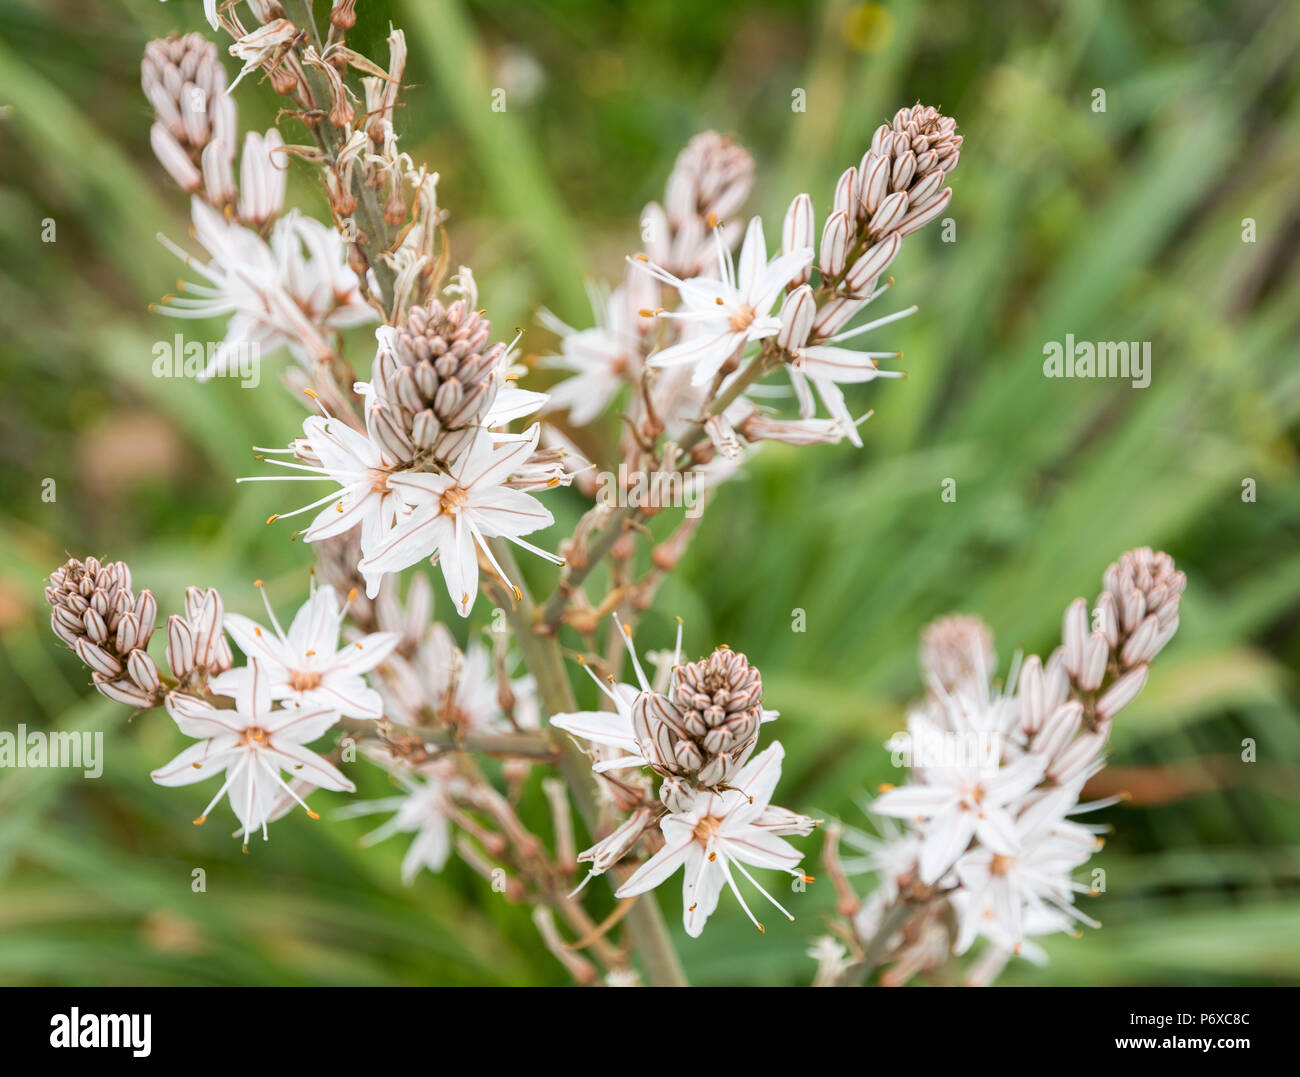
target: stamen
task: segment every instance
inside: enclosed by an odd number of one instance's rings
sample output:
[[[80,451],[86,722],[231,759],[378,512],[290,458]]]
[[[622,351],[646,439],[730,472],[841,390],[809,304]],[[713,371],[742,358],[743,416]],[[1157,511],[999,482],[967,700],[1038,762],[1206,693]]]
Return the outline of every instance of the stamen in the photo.
[[[270,604],[263,581],[259,579],[255,581],[254,585],[260,592],[269,618],[274,629],[282,642],[287,642],[285,634]],[[260,638],[262,634],[259,628],[254,627],[256,633]]]
[[[631,657],[639,685],[643,691],[650,691],[650,685],[632,642],[632,638],[630,628],[624,625],[619,618],[617,612],[613,612],[613,618],[618,628],[625,647]]]

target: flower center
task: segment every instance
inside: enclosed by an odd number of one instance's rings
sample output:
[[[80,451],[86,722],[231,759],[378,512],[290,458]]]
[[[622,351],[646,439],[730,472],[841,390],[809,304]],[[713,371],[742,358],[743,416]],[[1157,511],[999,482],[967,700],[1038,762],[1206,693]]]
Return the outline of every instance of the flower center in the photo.
[[[454,516],[468,502],[468,492],[465,488],[458,486],[452,486],[440,495],[440,506],[442,512]]]
[[[322,683],[322,674],[317,672],[301,671],[293,671],[289,679],[291,687],[296,691],[305,691],[317,688]]]
[[[371,491],[379,493],[383,493],[388,491],[388,483],[389,475],[387,471],[377,468],[370,469],[371,487]]]
[[[707,847],[710,840],[716,833],[720,826],[721,820],[710,816],[705,816],[696,825],[694,829],[694,838],[702,845]]]
[[[241,746],[259,746],[263,745],[268,741],[269,735],[266,730],[259,727],[248,727],[243,730],[240,735],[240,740]]]
[[[733,332],[743,332],[752,324],[756,317],[756,311],[748,304],[742,304],[733,312],[729,321],[729,326]]]
[[[1014,863],[1013,857],[1000,854],[995,854],[992,859],[990,869],[991,874],[996,875],[1002,875],[1006,873]]]

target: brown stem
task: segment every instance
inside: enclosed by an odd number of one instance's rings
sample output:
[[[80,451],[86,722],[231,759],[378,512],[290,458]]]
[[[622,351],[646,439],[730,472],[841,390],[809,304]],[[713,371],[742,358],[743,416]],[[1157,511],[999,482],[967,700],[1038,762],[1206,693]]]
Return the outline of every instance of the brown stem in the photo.
[[[541,761],[553,761],[556,755],[556,747],[545,735],[528,731],[499,733],[469,729],[462,731],[447,728],[433,729],[406,726],[384,721],[382,726],[372,720],[342,718],[339,725],[350,734],[362,736],[376,733],[382,730],[400,737],[418,738],[426,747],[443,751],[479,752],[495,757],[531,759]]]
[[[847,967],[836,982],[836,986],[862,986],[871,973],[879,964],[890,941],[914,914],[920,910],[921,905],[904,897],[900,897],[883,918],[879,928],[867,946],[862,958]]]
[[[379,300],[389,312],[394,302],[393,289],[396,273],[381,256],[387,250],[389,243],[388,230],[376,191],[366,183],[364,170],[356,169],[353,180],[353,193],[357,202],[354,213],[358,227],[356,237],[353,242],[373,271],[380,290]],[[309,43],[320,53],[323,46],[312,12],[311,0],[281,0],[286,15],[298,28],[306,31]],[[320,122],[312,129],[322,147],[334,161],[345,138],[323,115]],[[305,64],[301,64],[314,102],[330,101],[330,89],[326,75]]]
[[[622,533],[624,526],[640,514],[641,509],[624,506],[617,509],[607,527],[590,545],[584,563],[564,572],[558,585],[542,609],[536,631],[543,633],[554,633],[562,620],[570,598],[612,548]],[[779,353],[774,346],[766,345],[745,370],[715,402],[709,410],[710,415],[719,415],[740,397],[743,392],[773,368]],[[705,437],[704,426],[700,424],[683,438],[678,447],[681,453],[675,465],[679,471],[690,466],[689,451]]]
[[[529,668],[537,682],[539,698],[546,716],[573,710],[576,704],[563,664],[563,655],[555,637],[539,635],[534,629],[535,613],[533,603],[508,544],[499,539],[491,541],[494,555],[520,587],[518,602],[513,602],[497,584],[490,585],[514,632]],[[687,981],[657,903],[652,898],[637,901],[627,915],[627,929],[633,946],[644,962],[650,982],[656,986],[687,986]],[[553,742],[559,753],[557,767],[569,790],[589,833],[596,834],[600,824],[596,782],[589,760],[567,736]],[[609,872],[611,884],[615,886],[622,881],[622,872]]]

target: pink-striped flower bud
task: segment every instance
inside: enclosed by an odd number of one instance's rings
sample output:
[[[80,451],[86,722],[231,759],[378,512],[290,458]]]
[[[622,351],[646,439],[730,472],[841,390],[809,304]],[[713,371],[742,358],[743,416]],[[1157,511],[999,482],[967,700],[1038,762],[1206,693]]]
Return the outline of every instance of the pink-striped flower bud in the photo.
[[[868,295],[876,280],[892,263],[901,248],[901,239],[896,235],[890,235],[867,250],[851,267],[845,278],[845,284],[854,295],[864,297]]]
[[[1121,676],[1102,696],[1097,702],[1096,711],[1099,717],[1110,718],[1134,700],[1144,687],[1148,676],[1148,667],[1144,665],[1137,667]]]
[[[900,225],[907,214],[909,204],[908,195],[904,192],[894,192],[885,197],[871,217],[868,226],[868,233],[873,236],[886,236]]]
[[[780,311],[781,328],[776,337],[778,346],[788,352],[795,352],[807,342],[817,311],[814,293],[809,285],[804,284],[787,294]]]
[[[815,240],[815,221],[812,200],[808,194],[802,193],[791,202],[784,219],[782,233],[782,252],[786,253],[813,248]],[[811,265],[802,268],[787,284],[792,285],[806,284],[810,278]]]
[[[837,277],[844,270],[849,243],[850,227],[849,215],[840,209],[829,216],[824,227],[819,248],[819,268],[824,276]]]
[[[917,231],[938,217],[947,206],[951,198],[952,188],[945,188],[940,195],[932,199],[924,206],[911,208],[896,227],[897,233],[902,236],[907,236]]]

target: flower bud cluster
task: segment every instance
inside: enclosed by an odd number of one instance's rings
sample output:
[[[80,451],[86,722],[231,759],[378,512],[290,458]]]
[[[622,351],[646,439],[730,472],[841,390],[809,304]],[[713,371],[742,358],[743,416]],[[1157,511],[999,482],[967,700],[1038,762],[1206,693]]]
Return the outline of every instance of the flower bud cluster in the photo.
[[[651,768],[668,779],[684,779],[707,789],[725,784],[743,765],[755,747],[762,718],[762,684],[759,672],[743,655],[722,646],[702,661],[680,665],[673,671],[673,697],[652,691],[641,693],[633,707],[633,725],[636,739]]]
[[[146,651],[155,626],[158,605],[149,590],[133,594],[130,569],[124,562],[102,563],[92,556],[83,561],[73,558],[52,573],[44,595],[52,607],[51,628],[91,670],[96,690],[112,700],[136,707],[154,707],[161,701],[161,683],[156,666]]]

